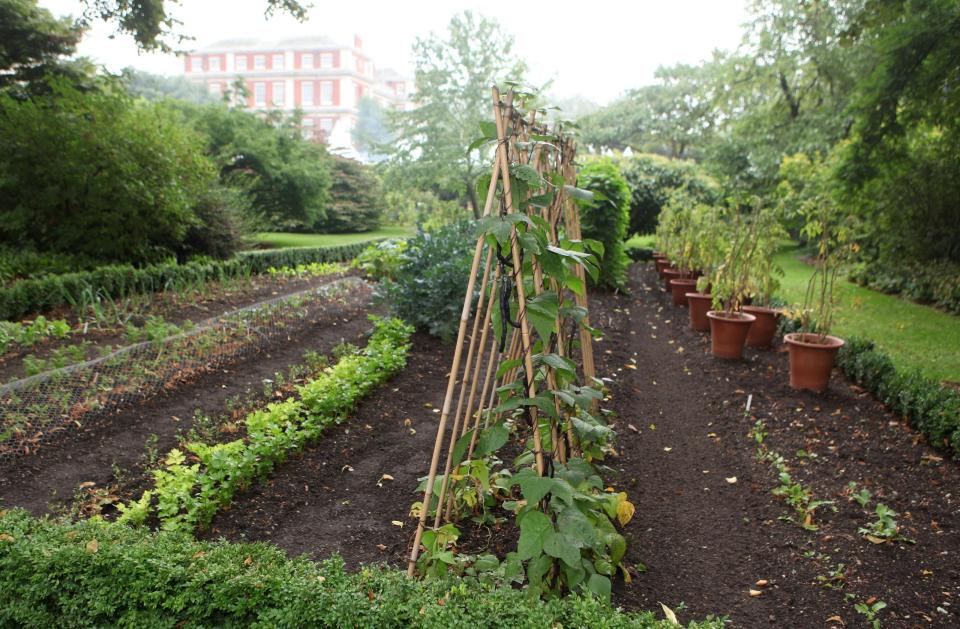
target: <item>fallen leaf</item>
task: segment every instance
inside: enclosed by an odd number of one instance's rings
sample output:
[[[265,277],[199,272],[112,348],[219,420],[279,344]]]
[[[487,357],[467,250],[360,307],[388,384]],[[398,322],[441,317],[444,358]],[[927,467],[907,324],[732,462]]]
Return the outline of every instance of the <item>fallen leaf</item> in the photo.
[[[623,366],[629,369],[636,370],[637,369],[636,365],[632,364],[627,364]]]
[[[406,418],[404,421],[404,425],[405,427],[409,427],[412,425],[412,421],[410,418]]]
[[[352,465],[351,467],[348,463],[347,465],[344,465],[341,469],[341,473],[345,471],[349,471],[352,472],[353,470]]]
[[[874,544],[885,544],[888,540],[868,534],[863,536],[869,541]]]
[[[96,483],[91,481],[85,481],[87,482],[83,482],[78,485],[79,488],[84,488],[94,486],[96,485]]]
[[[672,447],[665,447],[662,449],[666,452],[670,452],[672,451]]]
[[[762,595],[762,591],[751,589],[749,591],[749,595],[752,597],[758,597]]]
[[[381,551],[385,551],[387,548],[387,546],[383,544],[376,544],[377,548]]]
[[[89,541],[86,545],[86,550],[91,553],[97,553],[99,549],[99,541],[95,538]]]
[[[243,563],[244,565],[248,566],[252,564],[252,557],[248,555],[244,560]]]
[[[639,430],[632,424],[628,424],[628,429],[632,430],[634,432],[639,432]]]
[[[670,622],[675,625],[680,626],[675,613],[669,608],[661,602],[660,604],[662,608],[666,620]]]
[[[648,428],[652,431],[656,430],[656,426],[654,423],[650,423],[652,424],[649,424]]]
[[[15,538],[12,536],[6,533],[2,533],[1,535],[0,533],[0,542],[13,542]]]
[[[403,528],[404,524],[404,522],[396,520],[392,520],[394,521],[391,521],[391,524],[400,528]]]
[[[623,500],[617,505],[617,518],[621,526],[625,526],[632,518],[635,512],[635,506],[626,499],[626,495],[624,492],[623,496]]]
[[[754,584],[758,587],[766,587],[768,584],[768,580],[764,579],[760,579]]]
[[[735,476],[731,477],[726,477],[725,479],[728,484],[733,484],[737,483],[737,478],[738,477]]]
[[[841,625],[845,625],[844,621],[842,619],[839,615],[833,615],[835,616],[828,617],[825,622],[835,622],[841,624]]]
[[[392,475],[388,474],[383,474],[380,480],[386,480],[393,481],[394,479],[394,477]]]

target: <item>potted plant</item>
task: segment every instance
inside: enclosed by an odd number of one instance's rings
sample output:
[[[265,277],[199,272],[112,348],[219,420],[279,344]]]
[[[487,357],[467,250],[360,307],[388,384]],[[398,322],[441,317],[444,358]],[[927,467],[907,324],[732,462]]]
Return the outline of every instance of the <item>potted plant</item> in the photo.
[[[756,224],[756,242],[750,264],[750,292],[753,298],[751,305],[744,305],[742,311],[753,315],[757,318],[750,327],[745,344],[750,347],[759,348],[769,348],[776,333],[781,311],[771,306],[771,301],[779,286],[778,277],[783,277],[783,270],[773,261],[781,242],[789,235],[782,226],[778,215],[772,207],[760,208],[753,219]]]
[[[715,357],[727,359],[740,359],[750,326],[755,319],[754,315],[742,312],[742,305],[749,295],[750,262],[755,244],[756,223],[740,213],[736,213],[731,222],[730,245],[723,262],[718,267],[712,278],[712,296],[714,309],[706,313],[710,324],[712,353]]]
[[[694,209],[694,222],[697,241],[695,257],[695,263],[701,274],[685,295],[689,311],[691,329],[702,331],[709,331],[710,325],[707,313],[711,308],[713,300],[710,291],[711,279],[723,261],[729,245],[729,230],[725,219],[723,207],[700,204]]]
[[[833,319],[836,280],[850,254],[855,252],[855,245],[848,244],[848,236],[855,222],[852,216],[842,211],[832,197],[834,171],[830,164],[831,153],[826,160],[801,154],[783,158],[780,169],[781,182],[778,188],[783,209],[792,212],[804,222],[799,234],[814,248],[814,271],[810,278],[801,310],[800,332],[786,335],[784,339],[789,350],[790,384],[794,389],[807,389],[819,392],[826,389],[838,350],[845,343],[842,339],[830,335]]]
[[[687,306],[686,293],[694,289],[696,284],[695,273],[699,239],[697,209],[687,205],[677,213],[677,225],[679,232],[674,267],[678,275],[668,275],[672,301],[675,306]],[[681,202],[675,198],[671,203]]]

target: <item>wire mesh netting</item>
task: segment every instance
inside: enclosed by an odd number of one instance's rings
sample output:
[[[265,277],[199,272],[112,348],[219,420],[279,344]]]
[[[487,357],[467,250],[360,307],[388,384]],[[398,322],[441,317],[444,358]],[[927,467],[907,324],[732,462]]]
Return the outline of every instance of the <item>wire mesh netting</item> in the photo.
[[[208,319],[185,332],[156,341],[148,341],[127,346],[100,358],[39,374],[0,386],[0,460],[30,452],[61,437],[91,418],[106,415],[121,405],[145,399],[201,374],[238,360],[309,326],[316,316],[332,308],[340,310],[368,304],[372,293],[370,284],[358,277],[346,277],[307,290],[261,302]]]

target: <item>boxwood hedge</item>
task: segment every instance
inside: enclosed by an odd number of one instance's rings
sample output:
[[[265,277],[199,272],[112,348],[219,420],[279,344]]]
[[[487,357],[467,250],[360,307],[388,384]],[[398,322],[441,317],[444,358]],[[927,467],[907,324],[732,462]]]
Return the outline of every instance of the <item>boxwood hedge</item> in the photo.
[[[648,613],[624,613],[596,599],[573,596],[549,601],[529,598],[522,590],[492,587],[464,581],[407,579],[401,571],[384,567],[362,567],[358,572],[347,572],[339,556],[316,564],[305,557],[290,560],[282,550],[264,543],[244,544],[197,541],[187,534],[134,529],[96,519],[75,523],[36,518],[19,509],[0,513],[0,626],[37,627],[71,626],[172,627],[228,626],[249,627],[422,627],[479,629],[485,627],[545,627],[666,628],[675,626]],[[689,628],[719,629],[724,625],[719,619],[690,623]]]

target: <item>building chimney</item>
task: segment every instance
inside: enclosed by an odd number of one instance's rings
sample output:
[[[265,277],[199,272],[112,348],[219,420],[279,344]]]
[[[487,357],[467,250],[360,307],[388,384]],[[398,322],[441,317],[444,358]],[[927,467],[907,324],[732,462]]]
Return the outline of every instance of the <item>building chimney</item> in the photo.
[[[362,39],[359,34],[355,34],[354,39],[354,47],[358,49],[362,48]]]

